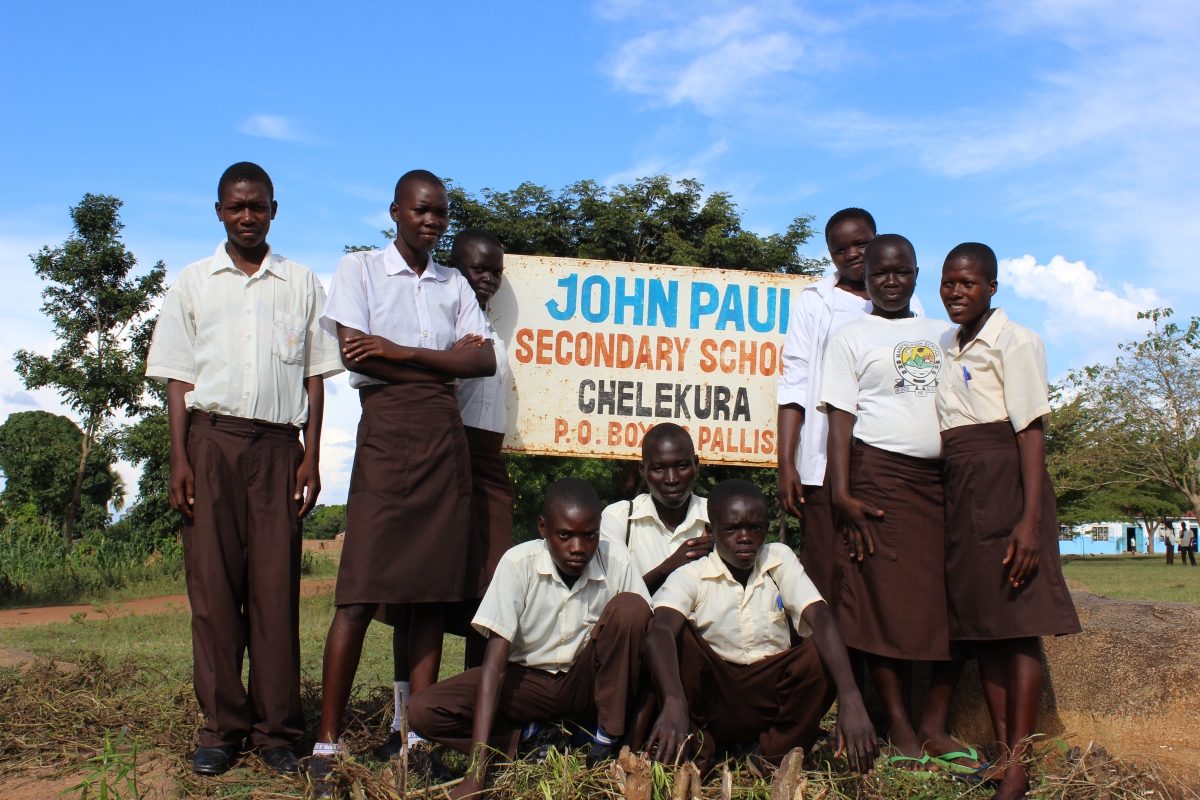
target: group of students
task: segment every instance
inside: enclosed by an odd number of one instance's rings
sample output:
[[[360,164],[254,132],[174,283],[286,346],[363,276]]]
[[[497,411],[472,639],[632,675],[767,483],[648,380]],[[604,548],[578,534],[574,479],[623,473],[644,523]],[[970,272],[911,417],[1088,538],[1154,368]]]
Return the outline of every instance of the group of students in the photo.
[[[450,223],[445,186],[421,169],[400,178],[390,210],[398,236],[386,249],[348,253],[338,264],[328,297],[311,271],[273,253],[266,240],[277,207],[266,171],[242,161],[220,177],[216,210],[228,236],[212,257],[185,267],[164,301],[148,357],[147,376],[166,382],[171,435],[171,503],[186,518],[183,538],[192,623],[195,688],[204,720],[192,768],[199,774],[222,774],[247,742],[273,770],[295,774],[305,725],[300,704],[298,613],[301,520],[318,497],[323,380],[347,368],[362,403],[333,618],[325,645],[321,720],[308,771],[318,796],[330,796],[343,719],[368,626],[374,618],[394,626],[396,722],[379,754],[392,758],[406,748],[430,778],[446,777],[434,745],[444,745],[472,757],[453,798],[482,792],[491,757],[544,749],[568,735],[591,744],[588,761],[597,764],[625,743],[670,764],[694,757],[707,772],[722,751],[743,754],[765,772],[795,747],[812,749],[822,717],[837,699],[836,747],[856,770],[870,770],[880,750],[861,692],[867,670],[887,712],[894,762],[1000,782],[1005,798],[1027,791],[1021,744],[1034,730],[1042,671],[1038,638],[1080,629],[1057,559],[1054,497],[1044,465],[1042,421],[1049,412],[1042,341],[989,305],[996,288],[995,255],[982,244],[959,245],[945,260],[940,291],[952,324],[927,318],[913,296],[918,270],[912,245],[897,234],[876,235],[874,219],[860,208],[837,212],[825,230],[835,274],[801,291],[793,305],[779,386],[780,500],[804,524],[801,554],[768,539],[768,502],[753,482],[724,480],[703,499],[694,492],[699,463],[688,431],[666,422],[644,436],[640,470],[647,492],[604,508],[590,483],[569,477],[546,488],[537,540],[511,547],[514,492],[501,455],[508,370],[504,347],[484,312],[503,279],[503,249],[493,235],[472,228],[456,234],[447,268],[430,257]],[[949,737],[945,718],[966,657],[977,657],[1001,755],[990,765]],[[906,701],[912,661],[931,661],[932,684],[918,731],[910,722]],[[465,672],[437,682],[445,631],[466,636]],[[248,649],[249,686],[240,680]]]

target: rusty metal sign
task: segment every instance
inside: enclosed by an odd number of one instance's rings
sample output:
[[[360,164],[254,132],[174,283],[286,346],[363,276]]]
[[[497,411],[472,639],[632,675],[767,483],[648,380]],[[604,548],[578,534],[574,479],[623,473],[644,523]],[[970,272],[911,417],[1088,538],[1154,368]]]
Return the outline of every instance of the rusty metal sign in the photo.
[[[638,459],[642,436],[656,423],[671,421],[689,430],[702,462],[754,466],[776,465],[776,385],[791,303],[812,278],[778,274],[590,260],[506,255],[505,281],[488,308],[497,332],[505,343],[512,373],[507,400],[506,452],[529,454]]]

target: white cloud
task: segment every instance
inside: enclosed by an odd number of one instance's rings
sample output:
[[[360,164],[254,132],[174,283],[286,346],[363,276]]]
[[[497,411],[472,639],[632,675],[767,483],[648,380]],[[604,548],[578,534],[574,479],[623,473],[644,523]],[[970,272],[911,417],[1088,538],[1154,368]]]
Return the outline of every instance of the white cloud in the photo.
[[[1106,341],[1125,335],[1139,333],[1145,328],[1145,323],[1137,319],[1137,312],[1163,305],[1156,289],[1139,287],[1124,283],[1121,296],[1111,290],[1099,288],[1099,276],[1082,261],[1070,262],[1058,254],[1045,265],[1039,265],[1032,254],[1017,258],[1006,258],[999,262],[999,280],[1020,298],[1035,300],[1046,304],[1051,313],[1045,326],[1047,336],[1056,342],[1071,337],[1079,341],[1080,335],[1098,336]]]
[[[238,125],[238,130],[244,134],[290,142],[304,141],[306,137],[300,132],[293,121],[283,115],[261,114],[256,114],[249,117]]]

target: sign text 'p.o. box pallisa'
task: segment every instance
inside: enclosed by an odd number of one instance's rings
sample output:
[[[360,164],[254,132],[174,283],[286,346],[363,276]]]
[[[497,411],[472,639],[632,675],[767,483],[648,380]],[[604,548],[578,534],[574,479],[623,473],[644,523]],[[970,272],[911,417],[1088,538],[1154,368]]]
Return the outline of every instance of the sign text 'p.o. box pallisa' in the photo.
[[[772,467],[777,463],[776,390],[791,301],[813,278],[771,273],[529,256],[505,256],[505,281],[490,305],[491,318],[506,346],[512,374],[507,396],[505,451],[514,453],[639,459],[642,436],[655,424],[670,421],[688,429],[703,462]]]

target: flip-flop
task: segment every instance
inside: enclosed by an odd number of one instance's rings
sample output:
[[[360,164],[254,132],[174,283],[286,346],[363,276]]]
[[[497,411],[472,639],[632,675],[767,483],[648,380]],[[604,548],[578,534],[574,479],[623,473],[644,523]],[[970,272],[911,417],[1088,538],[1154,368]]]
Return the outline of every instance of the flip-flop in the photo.
[[[966,746],[965,750],[930,756],[932,760],[936,762],[938,766],[944,768],[953,774],[974,774],[988,767],[990,764],[982,764],[978,757],[978,752],[972,746]],[[968,759],[981,765],[976,767],[957,763],[957,759]]]
[[[932,773],[928,769],[929,762],[933,759],[927,754],[923,754],[920,758],[901,755],[895,755],[886,757],[893,766],[899,766],[908,762],[915,762],[921,769],[906,769],[906,771],[916,775],[929,777]]]

